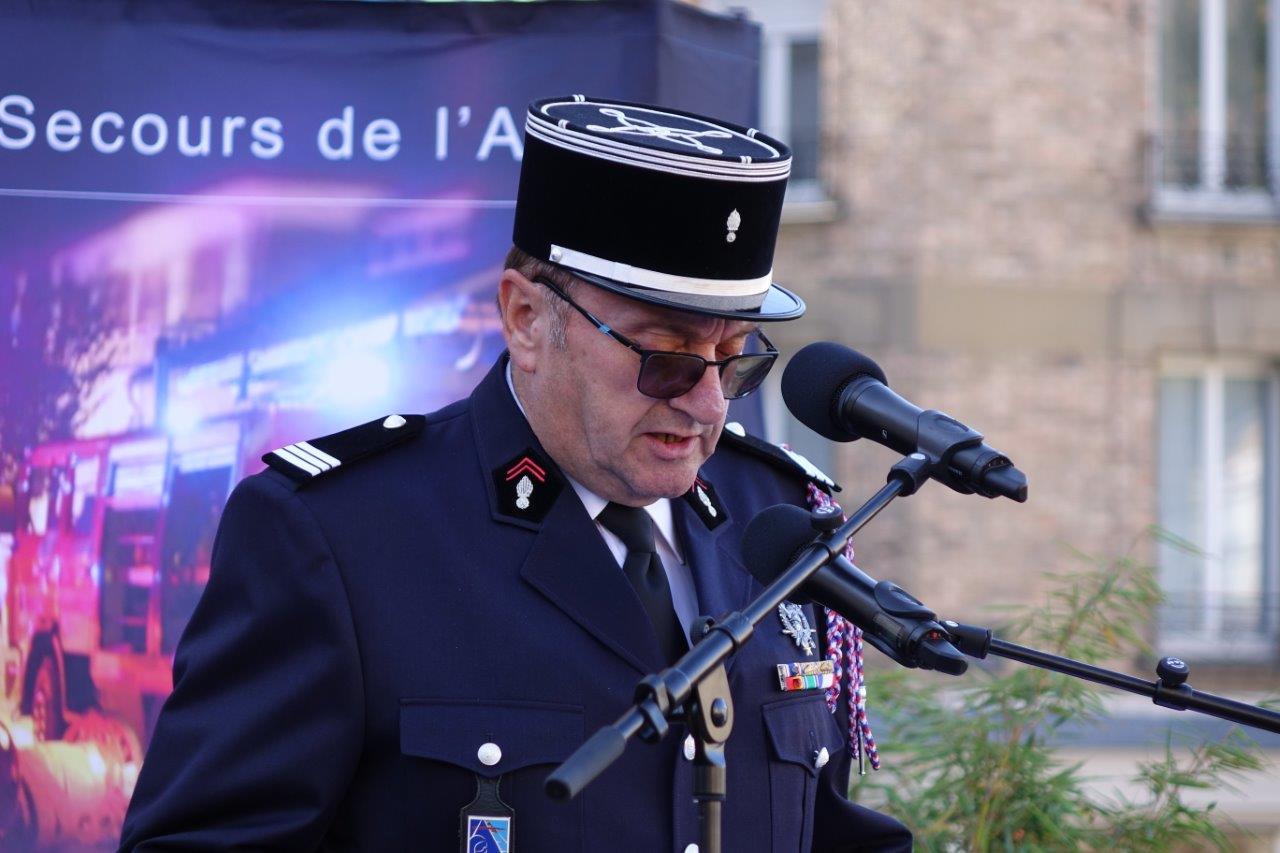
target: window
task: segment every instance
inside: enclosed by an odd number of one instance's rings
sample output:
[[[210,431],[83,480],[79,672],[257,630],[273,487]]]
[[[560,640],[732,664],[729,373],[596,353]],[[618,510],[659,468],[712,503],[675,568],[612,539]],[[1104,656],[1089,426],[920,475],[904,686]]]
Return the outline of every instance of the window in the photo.
[[[1207,365],[1181,365],[1165,371],[1159,390],[1158,498],[1160,526],[1194,548],[1163,542],[1159,552],[1160,579],[1167,598],[1159,617],[1162,643],[1181,642],[1197,650],[1232,660],[1265,659],[1275,657],[1280,603],[1277,588],[1277,453],[1280,381],[1274,371],[1247,364],[1214,363]]]
[[[760,94],[761,130],[790,144],[793,152],[792,174],[788,187],[784,220],[824,220],[833,217],[836,210],[824,191],[820,180],[821,136],[821,29],[826,13],[827,0],[711,0],[706,7],[719,12],[743,11],[762,26],[762,44]]]
[[[1156,208],[1169,212],[1276,216],[1280,177],[1280,37],[1280,0],[1161,0],[1159,30],[1160,98]]]
[[[786,108],[788,129],[785,137],[793,149],[792,182],[818,184],[819,178],[818,166],[820,154],[820,100],[819,96],[820,68],[819,43],[816,36],[790,39],[786,44],[786,74],[789,89]]]

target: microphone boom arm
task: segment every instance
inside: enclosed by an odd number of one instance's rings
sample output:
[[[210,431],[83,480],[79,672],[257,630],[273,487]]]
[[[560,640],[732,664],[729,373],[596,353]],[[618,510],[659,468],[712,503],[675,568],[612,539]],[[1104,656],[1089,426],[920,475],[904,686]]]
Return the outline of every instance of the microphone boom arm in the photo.
[[[1280,734],[1280,713],[1264,708],[1193,689],[1187,682],[1190,670],[1187,662],[1175,657],[1164,657],[1156,665],[1157,680],[1153,682],[1115,671],[995,638],[989,628],[962,624],[948,620],[942,622],[954,645],[967,655],[979,659],[992,655],[1151,698],[1156,705],[1178,711],[1190,710],[1236,723]]]

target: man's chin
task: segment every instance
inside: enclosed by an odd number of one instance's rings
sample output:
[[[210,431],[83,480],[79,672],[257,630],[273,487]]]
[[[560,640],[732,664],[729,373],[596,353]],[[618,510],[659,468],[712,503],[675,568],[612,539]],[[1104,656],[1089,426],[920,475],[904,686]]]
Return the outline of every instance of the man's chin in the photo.
[[[638,478],[631,484],[638,493],[655,498],[677,498],[683,496],[693,488],[698,468],[690,469],[677,471],[663,472],[659,476],[655,476],[658,472],[650,470],[643,476]]]
[[[614,470],[638,499],[655,500],[662,498],[679,498],[692,489],[701,466],[705,463],[707,455],[696,449],[676,459],[662,458],[643,445],[639,448],[632,446],[627,454],[625,468]]]

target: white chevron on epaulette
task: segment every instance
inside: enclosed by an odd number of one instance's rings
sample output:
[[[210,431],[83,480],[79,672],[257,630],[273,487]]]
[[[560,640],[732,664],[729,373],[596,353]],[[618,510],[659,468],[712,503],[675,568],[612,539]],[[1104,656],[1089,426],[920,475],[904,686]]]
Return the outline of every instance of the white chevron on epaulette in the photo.
[[[836,485],[835,481],[814,465],[804,456],[788,448],[775,444],[774,446],[788,455],[793,462],[802,469],[809,478],[833,487]],[[724,429],[740,437],[745,437],[747,434],[745,429],[739,422],[727,422]]]
[[[275,449],[272,453],[281,459],[288,462],[312,476],[317,476],[342,465],[341,461],[329,454],[316,448],[306,441],[302,441]]]

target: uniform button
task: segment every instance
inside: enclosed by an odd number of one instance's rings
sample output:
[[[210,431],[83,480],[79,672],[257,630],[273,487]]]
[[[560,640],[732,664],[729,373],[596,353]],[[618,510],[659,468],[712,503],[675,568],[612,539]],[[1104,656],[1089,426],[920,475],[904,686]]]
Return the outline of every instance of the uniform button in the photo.
[[[690,843],[684,850],[684,853],[699,853],[699,848],[697,844]]]
[[[487,766],[494,766],[501,760],[502,754],[500,747],[496,743],[488,742],[481,745],[478,750],[477,755],[478,760],[483,764]]]
[[[695,741],[692,735],[688,735],[683,744],[683,755],[686,760],[694,760],[696,753],[696,746]],[[696,845],[692,845],[696,849]]]
[[[391,415],[384,420],[382,426],[387,429],[396,429],[404,426],[407,422],[405,418],[399,415]]]
[[[814,764],[817,769],[823,768],[829,761],[830,756],[827,747],[822,747],[821,749],[815,752]]]

